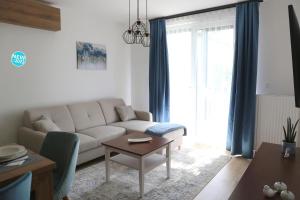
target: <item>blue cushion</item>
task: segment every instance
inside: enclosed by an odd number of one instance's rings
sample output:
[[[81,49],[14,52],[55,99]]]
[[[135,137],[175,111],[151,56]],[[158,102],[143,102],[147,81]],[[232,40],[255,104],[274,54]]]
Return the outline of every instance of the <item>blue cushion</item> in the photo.
[[[177,124],[165,123],[160,123],[148,128],[145,132],[147,134],[154,135],[162,137],[164,135],[176,130],[180,129],[184,129],[184,135],[186,135],[187,134],[186,127],[182,125]]]

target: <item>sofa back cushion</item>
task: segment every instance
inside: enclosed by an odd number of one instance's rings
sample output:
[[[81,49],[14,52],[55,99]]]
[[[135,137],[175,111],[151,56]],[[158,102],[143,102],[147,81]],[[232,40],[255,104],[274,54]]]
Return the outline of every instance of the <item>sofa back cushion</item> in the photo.
[[[58,126],[59,129],[65,132],[69,132],[74,133],[75,131],[75,127],[70,113],[67,107],[65,106],[52,106],[54,107],[39,108],[31,109],[24,112],[24,125],[29,128],[33,128],[32,123],[38,120],[43,116],[47,117],[48,118],[54,123]]]
[[[99,103],[101,106],[107,125],[108,124],[116,122],[118,122],[121,120],[116,110],[116,106],[124,106],[125,104],[125,103],[122,99],[114,98],[108,98],[106,99],[101,99],[99,102]]]
[[[74,122],[76,131],[84,130],[84,129],[96,127],[97,126],[106,125],[105,119],[100,106],[97,102],[87,102],[83,103],[79,103],[68,105],[70,112]]]

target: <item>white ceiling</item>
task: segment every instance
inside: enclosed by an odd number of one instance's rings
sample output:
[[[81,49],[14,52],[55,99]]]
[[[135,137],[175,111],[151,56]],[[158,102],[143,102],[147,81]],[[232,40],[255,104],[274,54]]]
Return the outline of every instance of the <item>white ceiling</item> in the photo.
[[[213,7],[218,6],[229,4],[244,0],[148,0],[148,12],[149,18],[153,18],[170,15],[181,13]],[[72,6],[72,4],[80,4],[81,7],[84,1],[84,9],[89,9],[93,12],[98,12],[103,16],[108,17],[117,22],[122,23],[126,23],[128,19],[128,0],[43,0],[58,7],[65,7]],[[136,18],[136,0],[131,0],[132,15],[132,19]],[[143,17],[145,14],[145,0],[140,0],[140,4],[141,14]]]

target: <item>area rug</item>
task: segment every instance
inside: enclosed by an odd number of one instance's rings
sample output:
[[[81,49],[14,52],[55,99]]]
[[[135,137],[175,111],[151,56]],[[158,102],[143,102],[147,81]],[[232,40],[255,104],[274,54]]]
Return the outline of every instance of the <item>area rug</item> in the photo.
[[[166,177],[166,166],[162,165],[156,168],[145,175],[145,194],[143,199],[148,200],[193,200],[197,195],[205,186],[230,160],[230,156],[218,151],[216,152],[204,148],[192,149],[185,148],[179,151],[175,150],[172,154],[171,171],[171,178],[167,180]],[[139,199],[139,191],[138,172],[116,163],[111,163],[111,181],[108,183],[105,182],[105,165],[104,160],[81,169],[77,170],[74,184],[71,192],[69,196],[71,200],[135,200]]]

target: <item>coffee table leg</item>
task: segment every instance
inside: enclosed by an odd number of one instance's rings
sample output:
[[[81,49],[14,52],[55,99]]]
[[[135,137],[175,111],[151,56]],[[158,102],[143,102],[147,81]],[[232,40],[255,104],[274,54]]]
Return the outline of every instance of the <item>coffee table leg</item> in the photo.
[[[110,163],[109,165],[110,159],[110,151],[106,146],[105,149],[105,162],[106,176],[106,182],[109,182],[110,180]]]
[[[171,171],[170,173],[171,169],[170,171],[171,167],[171,151],[170,144],[168,144],[166,148],[166,155],[167,161],[166,160],[167,173],[167,180],[168,178],[169,180],[170,176]]]
[[[142,199],[144,192],[144,160],[142,156],[140,159],[139,157],[139,182],[140,192],[140,196]]]

